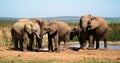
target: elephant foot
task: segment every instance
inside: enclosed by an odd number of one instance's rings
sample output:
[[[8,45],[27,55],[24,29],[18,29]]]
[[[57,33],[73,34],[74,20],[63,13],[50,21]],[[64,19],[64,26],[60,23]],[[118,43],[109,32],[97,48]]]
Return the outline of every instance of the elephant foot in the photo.
[[[66,48],[61,49],[64,51],[65,51],[68,49]]]
[[[39,50],[35,47],[33,47],[32,51],[34,51]]]
[[[108,48],[104,48],[104,50],[108,50]]]
[[[82,48],[82,46],[78,49],[81,50],[86,50],[87,49],[86,46],[83,46]]]
[[[38,47],[37,52],[43,51],[43,48],[39,48]]]
[[[100,50],[100,48],[96,48],[96,50]]]
[[[18,50],[18,48],[13,48],[14,50]]]
[[[54,52],[54,50],[52,49],[48,49],[48,52]]]
[[[56,48],[53,50],[56,52],[60,52],[60,49]]]
[[[54,50],[48,50],[48,52],[54,52]]]
[[[27,52],[27,49],[23,49],[23,52]]]
[[[95,49],[93,48],[95,47],[89,47],[86,49],[91,50]]]

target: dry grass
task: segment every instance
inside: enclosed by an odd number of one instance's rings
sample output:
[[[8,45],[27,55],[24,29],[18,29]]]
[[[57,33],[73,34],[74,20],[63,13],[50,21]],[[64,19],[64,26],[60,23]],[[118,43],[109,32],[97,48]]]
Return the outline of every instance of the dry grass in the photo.
[[[0,46],[7,46],[11,44],[11,34],[10,29],[11,31],[11,26],[7,25],[5,26],[0,26]]]

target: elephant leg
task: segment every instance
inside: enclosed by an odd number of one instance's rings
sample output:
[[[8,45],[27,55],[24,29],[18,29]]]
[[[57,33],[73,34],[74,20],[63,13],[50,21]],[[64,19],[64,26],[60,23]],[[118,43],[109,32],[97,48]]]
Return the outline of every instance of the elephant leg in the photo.
[[[35,34],[33,34],[33,46],[32,47],[33,51],[37,49],[37,42],[36,44],[37,41],[36,40],[37,38]]]
[[[107,37],[108,39],[107,33],[106,33],[103,38],[104,42],[104,49],[108,49],[107,44]]]
[[[94,44],[93,46],[94,40],[94,39],[93,35],[90,35],[89,40],[89,45],[88,49],[90,50],[94,49]]]
[[[48,32],[48,50],[54,52],[53,48],[52,39],[52,38]]]
[[[107,39],[104,39],[104,48],[105,50],[108,49],[107,44]]]
[[[80,48],[78,49],[85,49],[85,46],[83,46],[83,39],[78,38],[79,40]]]
[[[27,46],[28,38],[25,38],[23,42],[23,51],[26,52],[27,50]]]
[[[58,35],[57,33],[54,37],[55,49],[54,50],[58,52],[59,50],[58,46],[59,48],[58,43],[59,38],[58,40]]]
[[[80,48],[79,49],[87,50],[86,49],[86,40],[85,42],[81,41],[80,44]]]
[[[59,39],[58,44],[60,47],[60,41]]]
[[[17,50],[18,50],[18,40],[16,39],[14,39],[14,49]]]
[[[26,52],[27,50],[28,36],[26,32],[22,35],[24,35],[23,38],[23,51]]]
[[[29,50],[33,51],[33,47],[32,49],[33,43],[33,38],[30,38],[30,43]]]
[[[53,48],[52,39],[53,38],[49,38],[48,45],[48,50],[54,52]]]
[[[69,41],[69,33],[65,36],[64,40],[64,44],[63,48],[66,48],[66,43],[68,39]]]
[[[81,49],[82,43],[82,41],[80,40],[82,40],[80,36],[81,35],[77,35],[78,41],[79,39],[80,48],[78,48],[78,50]]]
[[[23,40],[20,40],[20,49],[22,52],[23,48]]]
[[[81,48],[82,44],[81,42],[83,42],[79,40],[80,48],[78,48],[78,50],[83,48],[82,47]]]
[[[81,34],[80,46],[82,46],[79,48],[85,50],[86,48],[86,38],[85,34]]]
[[[82,49],[85,50],[86,48],[86,39],[83,43]]]
[[[100,48],[99,41],[100,40],[96,39],[96,49],[99,50]]]
[[[64,44],[63,48],[66,48],[66,40],[64,40]]]
[[[42,46],[43,37],[40,38],[42,39],[38,39],[37,43],[38,41],[38,50],[42,50],[43,47]]]

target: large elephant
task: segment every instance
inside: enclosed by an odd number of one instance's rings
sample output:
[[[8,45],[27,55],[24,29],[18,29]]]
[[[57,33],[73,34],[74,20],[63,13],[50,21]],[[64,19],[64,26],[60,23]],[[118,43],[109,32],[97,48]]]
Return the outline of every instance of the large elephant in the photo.
[[[86,41],[88,37],[88,34],[86,30],[88,23],[87,25],[88,21],[90,21],[93,16],[90,14],[86,15],[85,15],[80,18],[80,20],[79,25],[82,30],[81,35],[81,43],[80,41],[81,45],[80,49],[86,49]],[[89,47],[88,46],[88,48],[89,48]]]
[[[37,46],[36,43],[37,45],[37,39],[40,39],[40,26],[38,24],[34,23],[35,21],[32,22],[31,20],[27,19],[21,19],[17,21],[12,27],[11,31],[12,39],[14,42],[14,49],[18,49],[19,48],[18,45],[18,41],[20,41],[20,50],[25,51],[27,51],[27,45],[29,45],[29,39],[30,41],[30,47],[33,51]]]
[[[78,26],[76,26],[71,30],[70,35],[70,40],[73,40],[73,37],[77,36],[77,37],[79,41],[81,47],[81,41],[82,43],[81,39],[82,41],[81,35],[82,29]]]
[[[42,39],[37,39],[37,43],[38,51],[42,49],[43,48],[42,45],[43,37],[41,33],[42,33],[42,26],[48,23],[48,21],[46,20],[34,18],[30,20],[32,21],[32,22],[37,24],[38,26],[39,24],[40,32],[40,38]]]
[[[99,17],[93,17],[92,19],[88,21],[87,26],[87,31],[89,36],[89,40],[90,44],[89,45],[91,48],[88,49],[93,49],[94,47],[94,42],[96,39],[96,49],[99,49],[99,40],[102,39],[104,40],[104,49],[107,49],[107,37],[108,33],[107,35],[108,31],[108,26],[106,22],[103,18]]]
[[[63,39],[64,43],[64,48],[66,43],[66,42],[69,38],[70,30],[69,26],[65,23],[61,21],[54,20],[50,22],[45,26],[43,26],[42,31],[42,35],[46,34],[47,32],[48,34],[48,47],[49,51],[54,51],[59,51],[60,40],[61,42]],[[55,49],[53,50],[52,41],[52,37],[54,39],[55,47]]]

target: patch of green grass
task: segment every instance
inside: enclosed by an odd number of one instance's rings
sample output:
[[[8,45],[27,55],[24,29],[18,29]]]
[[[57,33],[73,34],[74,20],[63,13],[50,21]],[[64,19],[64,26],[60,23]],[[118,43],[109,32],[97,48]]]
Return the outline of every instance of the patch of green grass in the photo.
[[[79,22],[75,22],[77,21],[73,22],[65,22],[71,27],[73,27],[79,25]]]
[[[82,61],[84,60],[80,61],[68,61],[56,59],[52,59],[54,60],[14,60],[4,61],[0,60],[0,63],[58,63],[56,62],[60,63],[58,62],[65,63],[120,63],[120,61],[116,61],[106,60],[86,60]]]
[[[0,20],[0,26],[11,25],[15,23],[17,21],[13,20]]]
[[[73,36],[73,40],[70,40],[69,38],[68,42],[73,42],[78,41],[78,39],[76,35],[74,38]]]
[[[120,20],[106,20],[108,24],[115,23],[120,23]]]
[[[0,63],[54,63],[58,62],[69,63],[69,61],[66,61],[57,59],[53,59],[51,60],[14,60],[4,61],[0,60]]]

